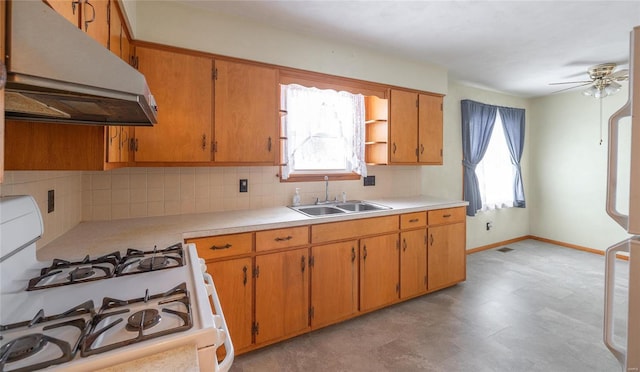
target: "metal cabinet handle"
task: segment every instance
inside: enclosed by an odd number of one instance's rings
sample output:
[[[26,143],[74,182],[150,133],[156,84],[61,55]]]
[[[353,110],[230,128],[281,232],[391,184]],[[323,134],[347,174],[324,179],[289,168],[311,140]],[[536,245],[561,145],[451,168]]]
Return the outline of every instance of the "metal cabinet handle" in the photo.
[[[201,147],[204,152],[206,149],[206,134],[203,134],[202,136],[202,140]]]
[[[118,130],[119,132],[120,127],[115,127],[114,130],[114,134],[113,136],[109,136],[109,145],[111,145],[112,144],[114,139],[118,137],[119,135]]]
[[[276,237],[274,240],[277,242],[287,241],[292,239],[292,236],[287,236],[285,237]]]
[[[87,20],[86,19],[84,23],[85,25],[85,32],[87,32],[89,24],[95,21],[96,11],[95,13],[95,8],[89,1],[85,1],[85,5],[87,5],[91,8],[92,12],[92,16],[91,19]],[[86,17],[86,10],[85,12],[85,19]]]
[[[451,214],[447,214],[443,215],[443,218],[448,218],[452,216]]]
[[[304,254],[301,258],[301,272],[304,273],[306,265],[306,262]]]
[[[355,248],[356,247],[352,247],[352,252],[350,253],[352,253],[351,257],[351,261],[354,262],[356,257]]]
[[[248,269],[246,265],[245,265],[242,270],[243,270],[243,286],[246,286],[247,282],[247,273]]]
[[[403,238],[403,251],[406,251],[407,247],[407,244],[406,239]]]
[[[75,15],[76,6],[78,6],[79,8],[80,0],[76,0],[71,3],[72,10],[72,14]]]
[[[272,138],[270,137],[268,137],[268,151],[271,152],[272,148]]]
[[[223,246],[218,246],[214,245],[209,248],[212,250],[218,250],[227,249],[232,247],[232,245],[227,243]]]
[[[366,260],[367,256],[367,250],[366,245],[364,245],[363,250],[364,251],[363,260]]]
[[[424,152],[424,145],[422,144],[420,144],[420,154],[423,154]]]
[[[433,246],[434,240],[433,234],[430,234],[430,245]]]
[[[394,141],[393,146],[393,154],[395,154],[397,149],[396,143]]]
[[[417,218],[413,219],[411,219],[410,218],[409,223],[414,223],[419,221],[419,219]]]

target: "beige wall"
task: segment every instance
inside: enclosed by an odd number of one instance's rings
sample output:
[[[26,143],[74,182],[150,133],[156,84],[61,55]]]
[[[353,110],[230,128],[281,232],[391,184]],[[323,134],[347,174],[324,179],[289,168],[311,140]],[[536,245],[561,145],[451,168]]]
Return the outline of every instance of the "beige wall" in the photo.
[[[626,83],[621,92],[613,96],[603,99],[604,143],[599,145],[599,129],[600,125],[599,100],[583,96],[578,90],[556,95],[532,99],[532,138],[535,148],[532,159],[530,190],[534,200],[531,212],[531,233],[537,236],[601,250],[628,236],[605,212],[607,153],[607,119],[627,101],[628,92]],[[621,184],[627,186],[620,189],[620,210],[628,209],[628,202],[621,200],[628,196],[629,119],[625,119],[622,123],[620,160],[622,169],[626,167],[627,171],[620,174]]]

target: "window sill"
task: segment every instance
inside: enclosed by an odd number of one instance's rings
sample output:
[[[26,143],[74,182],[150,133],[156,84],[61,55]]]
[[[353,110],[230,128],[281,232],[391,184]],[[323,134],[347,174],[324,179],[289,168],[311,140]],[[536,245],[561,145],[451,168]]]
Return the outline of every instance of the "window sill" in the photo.
[[[288,179],[282,179],[280,176],[280,182],[309,182],[324,181],[324,177],[328,175],[329,181],[350,180],[358,180],[362,177],[358,174],[354,173],[343,173],[341,174],[298,174],[290,175]]]

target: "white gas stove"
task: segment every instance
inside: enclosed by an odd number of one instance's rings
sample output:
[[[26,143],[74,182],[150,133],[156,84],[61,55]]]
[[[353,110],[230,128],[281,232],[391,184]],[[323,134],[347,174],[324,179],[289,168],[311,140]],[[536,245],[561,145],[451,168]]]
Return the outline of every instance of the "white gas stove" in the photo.
[[[59,259],[49,262],[36,261],[35,242],[42,234],[42,220],[37,206],[31,197],[0,197],[0,371],[30,371],[40,369],[74,371],[90,371],[137,359],[190,344],[197,346],[200,371],[228,371],[234,358],[233,348],[213,282],[194,246],[178,244],[168,247],[142,249],[114,252],[97,258]],[[215,351],[224,344],[226,357],[219,363]],[[211,309],[209,297],[214,305],[215,314]]]

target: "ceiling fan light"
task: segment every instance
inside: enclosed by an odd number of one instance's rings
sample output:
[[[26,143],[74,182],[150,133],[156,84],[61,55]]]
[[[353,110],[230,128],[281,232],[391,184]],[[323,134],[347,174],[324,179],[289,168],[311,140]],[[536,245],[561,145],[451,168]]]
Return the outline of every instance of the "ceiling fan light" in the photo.
[[[596,98],[600,98],[601,90],[596,87],[597,86],[592,85],[587,89],[582,92],[583,95],[588,96],[592,96]]]
[[[608,96],[616,93],[620,91],[621,87],[621,85],[615,82],[611,82],[611,83],[607,85],[604,89],[604,92],[606,92]]]

